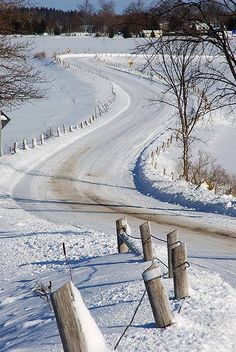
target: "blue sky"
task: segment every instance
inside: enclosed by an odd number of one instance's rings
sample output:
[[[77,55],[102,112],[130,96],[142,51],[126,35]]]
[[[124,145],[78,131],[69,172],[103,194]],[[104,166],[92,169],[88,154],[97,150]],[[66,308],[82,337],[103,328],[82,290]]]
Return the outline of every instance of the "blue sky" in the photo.
[[[56,9],[69,10],[73,10],[77,9],[77,5],[83,1],[84,0],[30,0],[30,3],[40,7],[40,6],[56,8]],[[127,7],[127,5],[131,2],[128,0],[114,0],[114,1],[116,5],[116,9],[115,7],[116,12],[121,12],[123,8]],[[90,3],[95,6],[97,5],[99,0],[90,0]]]

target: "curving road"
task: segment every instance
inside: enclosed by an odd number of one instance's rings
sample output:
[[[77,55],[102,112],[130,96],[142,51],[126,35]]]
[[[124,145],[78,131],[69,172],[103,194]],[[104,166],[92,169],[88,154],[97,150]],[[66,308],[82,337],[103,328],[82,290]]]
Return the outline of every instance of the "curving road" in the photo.
[[[133,233],[138,234],[138,226],[146,219],[151,220],[153,232],[163,238],[171,230],[177,226],[180,230],[181,238],[187,242],[190,261],[200,267],[214,270],[220,272],[223,277],[236,288],[235,262],[236,254],[235,238],[224,236],[230,233],[221,226],[213,227],[214,222],[227,221],[225,217],[198,213],[175,205],[164,203],[141,194],[135,189],[133,179],[133,170],[137,159],[141,152],[152,140],[160,135],[165,128],[167,112],[163,107],[150,107],[147,103],[147,98],[155,94],[160,94],[160,88],[147,81],[107,68],[99,68],[113,81],[119,85],[127,94],[120,103],[121,112],[115,118],[108,120],[102,127],[92,128],[90,133],[79,138],[77,142],[63,150],[33,170],[14,187],[13,195],[19,206],[33,213],[37,216],[56,223],[67,223],[76,226],[83,226],[114,234],[114,222],[120,215],[127,214]],[[84,67],[96,68],[94,62],[79,60]]]

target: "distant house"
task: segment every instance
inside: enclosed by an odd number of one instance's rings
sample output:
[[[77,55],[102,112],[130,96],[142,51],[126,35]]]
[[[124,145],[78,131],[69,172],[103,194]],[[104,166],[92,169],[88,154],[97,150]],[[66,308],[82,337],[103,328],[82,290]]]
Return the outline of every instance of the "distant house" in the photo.
[[[205,33],[209,31],[209,25],[205,23],[197,21],[192,24],[192,29],[196,30],[196,31],[201,33]]]
[[[146,29],[148,30],[144,30],[142,31],[143,37],[148,38],[158,38],[162,36],[162,30],[152,30]]]

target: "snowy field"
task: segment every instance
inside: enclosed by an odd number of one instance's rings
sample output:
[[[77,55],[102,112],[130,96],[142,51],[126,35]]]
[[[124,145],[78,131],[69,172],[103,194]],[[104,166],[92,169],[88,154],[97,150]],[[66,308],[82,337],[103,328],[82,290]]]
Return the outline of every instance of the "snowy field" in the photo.
[[[49,60],[54,52],[65,52],[69,47],[73,53],[128,53],[137,44],[137,40],[81,38],[35,38],[35,52],[45,50],[48,54],[47,60],[37,63],[50,79],[48,100],[23,106],[19,110],[7,113],[13,120],[3,131],[5,153],[0,162],[0,216],[1,220],[0,237],[1,248],[0,265],[2,275],[0,279],[0,351],[62,351],[54,316],[50,310],[47,302],[37,295],[37,287],[42,283],[46,286],[51,280],[53,291],[69,280],[69,274],[62,248],[65,243],[75,285],[79,289],[86,304],[105,337],[108,350],[112,351],[121,334],[129,322],[144,291],[141,274],[149,265],[133,254],[117,255],[114,220],[124,213],[128,216],[134,236],[138,236],[138,224],[142,223],[145,213],[151,220],[158,217],[152,228],[162,240],[169,231],[178,225],[183,239],[188,245],[190,266],[188,270],[191,290],[190,295],[184,302],[173,299],[173,282],[168,278],[163,279],[170,301],[175,324],[166,329],[156,330],[147,297],[143,301],[133,323],[118,346],[117,351],[135,351],[232,352],[236,350],[236,287],[235,264],[236,255],[235,240],[235,199],[220,200],[216,214],[188,208],[186,197],[181,205],[177,202],[168,203],[155,193],[164,182],[161,192],[166,193],[165,187],[170,180],[161,178],[148,162],[151,150],[165,139],[167,109],[160,107],[154,109],[147,105],[148,94],[159,94],[162,87],[129,71],[127,58],[116,57],[116,62],[122,66],[118,69],[106,66],[90,57],[60,57],[72,67],[64,67]],[[216,124],[210,127],[204,135],[209,150],[232,172],[236,171],[233,151],[235,147],[235,120],[217,119]],[[51,127],[76,125],[89,120],[96,109],[97,120],[86,127],[47,140],[45,144],[13,155],[7,155],[7,145],[27,137],[29,141]],[[170,149],[160,156],[160,165],[170,165],[176,148],[173,144]],[[167,263],[166,245],[161,242],[155,242],[156,257]],[[206,190],[200,196],[201,204],[213,204],[218,200],[210,198]],[[97,106],[104,107],[106,103],[108,108],[100,115]],[[227,205],[232,212],[230,217],[224,215]],[[173,186],[178,193],[181,185],[175,182]],[[140,189],[145,195],[135,190],[134,181]],[[160,263],[163,274],[167,269]],[[136,246],[140,248],[140,241],[135,241]]]

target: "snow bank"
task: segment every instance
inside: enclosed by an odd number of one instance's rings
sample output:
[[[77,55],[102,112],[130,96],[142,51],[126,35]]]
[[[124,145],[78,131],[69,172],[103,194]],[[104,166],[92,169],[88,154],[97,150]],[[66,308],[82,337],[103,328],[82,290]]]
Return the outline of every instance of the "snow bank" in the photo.
[[[106,346],[105,340],[98,327],[96,323],[92,317],[89,311],[84,303],[80,293],[78,289],[72,284],[72,289],[74,296],[75,300],[74,301],[74,305],[77,317],[81,325],[81,329],[82,329],[87,347],[88,352],[108,352],[108,350]]]

